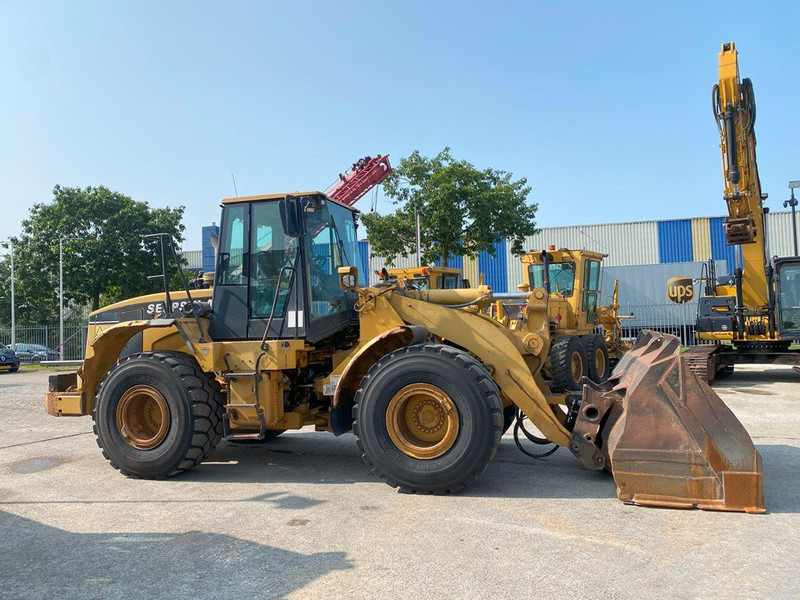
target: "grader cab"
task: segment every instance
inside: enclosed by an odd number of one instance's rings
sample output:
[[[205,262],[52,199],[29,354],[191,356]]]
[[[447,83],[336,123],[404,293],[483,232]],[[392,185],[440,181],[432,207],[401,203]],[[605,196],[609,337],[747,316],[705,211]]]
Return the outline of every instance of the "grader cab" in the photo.
[[[524,293],[524,327],[512,331],[484,313],[496,298],[488,287],[418,291],[392,284],[359,288],[356,264],[356,211],[315,191],[224,200],[213,301],[191,298],[178,313],[167,298],[161,314],[108,324],[97,323],[78,373],[53,375],[45,402],[48,413],[59,416],[92,415],[98,443],[113,467],[134,478],[164,478],[199,465],[221,440],[268,440],[287,430],[309,426],[338,435],[352,431],[366,463],[388,484],[415,493],[448,493],[467,486],[485,469],[499,446],[508,409],[531,422],[545,440],[569,449],[587,468],[612,471],[620,498],[627,503],[764,512],[760,458],[742,425],[714,393],[683,366],[675,338],[650,336],[626,355],[605,383],[589,383],[575,393],[553,392],[541,375],[551,349],[549,294],[540,286]],[[143,334],[138,352],[122,352],[137,335]]]
[[[462,270],[456,268],[436,266],[423,266],[425,267],[401,268],[385,268],[378,272],[379,279],[384,283],[395,281],[407,288],[412,290],[423,291],[434,289],[451,289],[470,288],[470,281],[463,278]]]

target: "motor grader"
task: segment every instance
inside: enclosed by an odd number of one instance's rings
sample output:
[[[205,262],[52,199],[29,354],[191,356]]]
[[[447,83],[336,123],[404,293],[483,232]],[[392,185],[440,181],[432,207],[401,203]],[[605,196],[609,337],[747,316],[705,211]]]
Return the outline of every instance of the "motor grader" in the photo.
[[[618,313],[618,281],[615,285],[611,303],[607,305],[600,305],[600,270],[604,254],[586,250],[573,250],[551,246],[548,250],[529,252],[520,256],[525,280],[518,288],[526,292],[538,287],[543,288],[549,293],[548,310],[551,340],[550,353],[542,372],[553,392],[580,391],[585,377],[599,384],[607,380],[614,366],[631,345],[622,339],[621,317]],[[524,327],[524,319],[518,302],[507,304],[499,301],[494,309],[495,318],[512,328]],[[602,334],[597,331],[598,324],[602,326]]]
[[[651,333],[624,356],[606,383],[586,382],[580,393],[553,393],[541,375],[551,344],[546,290],[538,287],[524,293],[525,327],[514,331],[483,313],[485,308],[502,297],[487,288],[414,291],[391,282],[373,287],[358,287],[356,211],[317,192],[224,199],[212,301],[194,299],[187,285],[183,311],[175,312],[167,284],[161,314],[93,325],[83,364],[76,373],[52,375],[45,402],[48,413],[59,416],[92,415],[98,444],[111,465],[132,478],[165,478],[195,467],[205,460],[220,440],[265,440],[285,430],[311,426],[337,436],[352,431],[366,464],[388,484],[408,492],[448,494],[474,481],[494,456],[502,437],[504,408],[514,406],[551,442],[569,449],[586,468],[612,471],[620,500],[633,504],[764,512],[761,460],[743,426],[708,386],[698,380],[681,362],[677,338]],[[161,235],[163,273],[156,277],[166,282],[170,238]],[[123,349],[141,333],[141,350],[123,356]]]
[[[397,280],[408,289],[423,291],[434,289],[447,289],[470,288],[470,281],[463,278],[462,270],[456,268],[436,266],[424,266],[426,267],[403,268],[385,268],[377,272],[379,278],[383,283],[392,280]]]

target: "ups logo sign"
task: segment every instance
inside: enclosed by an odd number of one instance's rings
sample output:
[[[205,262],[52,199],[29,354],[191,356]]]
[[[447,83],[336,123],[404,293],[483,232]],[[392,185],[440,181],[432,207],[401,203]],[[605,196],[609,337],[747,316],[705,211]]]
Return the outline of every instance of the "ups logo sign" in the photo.
[[[672,302],[679,304],[690,302],[694,297],[693,279],[689,277],[674,277],[667,280],[666,284],[667,296]]]

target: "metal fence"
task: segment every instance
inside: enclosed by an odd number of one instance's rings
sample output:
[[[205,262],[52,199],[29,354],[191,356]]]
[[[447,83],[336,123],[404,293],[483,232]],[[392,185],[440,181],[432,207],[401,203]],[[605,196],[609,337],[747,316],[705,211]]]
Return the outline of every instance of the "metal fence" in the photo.
[[[621,306],[618,313],[621,318],[623,337],[635,339],[643,329],[648,329],[674,335],[680,338],[683,345],[706,343],[695,338],[695,331],[697,315],[697,304],[693,303],[679,304],[667,303],[665,304],[630,305]]]
[[[695,330],[697,314],[697,304],[681,304],[670,303],[666,304],[633,304],[621,306],[618,313],[621,321],[623,338],[635,340],[642,330],[647,329],[678,336],[684,346],[702,343],[707,343],[695,338]],[[511,306],[518,306],[518,303],[512,302],[507,304],[507,309]]]
[[[15,328],[15,344],[33,344],[40,345],[58,352],[61,360],[79,360],[84,358],[84,352],[86,344],[87,324],[64,324],[64,337],[63,352],[60,352],[59,343],[59,325],[19,326]],[[11,345],[11,328],[0,328],[0,342],[7,345]],[[27,358],[23,354],[22,359]]]

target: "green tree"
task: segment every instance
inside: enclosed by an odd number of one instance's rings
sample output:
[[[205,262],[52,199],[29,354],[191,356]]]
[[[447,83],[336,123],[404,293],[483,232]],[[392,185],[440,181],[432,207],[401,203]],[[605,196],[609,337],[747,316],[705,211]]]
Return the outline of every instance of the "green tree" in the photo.
[[[479,170],[467,161],[453,159],[448,147],[433,158],[424,157],[417,150],[402,160],[384,182],[384,191],[398,207],[393,214],[383,215],[373,213],[362,215],[373,253],[391,262],[398,256],[408,257],[416,252],[415,212],[419,212],[421,225],[422,262],[430,263],[440,259],[446,267],[452,255],[475,256],[484,249],[494,255],[493,243],[503,238],[510,239],[512,253],[522,254],[525,237],[537,232],[535,224],[536,204],[527,202],[530,189],[525,178],[512,180],[512,173],[490,168]]]
[[[64,301],[98,310],[102,304],[160,290],[160,283],[148,281],[147,276],[162,271],[156,243],[144,243],[142,234],[164,232],[172,234],[178,243],[182,241],[184,228],[181,222],[184,208],[154,208],[103,186],[78,188],[56,186],[53,191],[53,201],[33,206],[27,219],[22,222],[22,234],[14,240],[16,311],[18,324],[55,322],[58,318],[59,238],[63,238]],[[3,310],[0,320],[10,321],[10,286],[7,277],[9,258],[5,255],[0,268],[0,302],[9,309]]]

